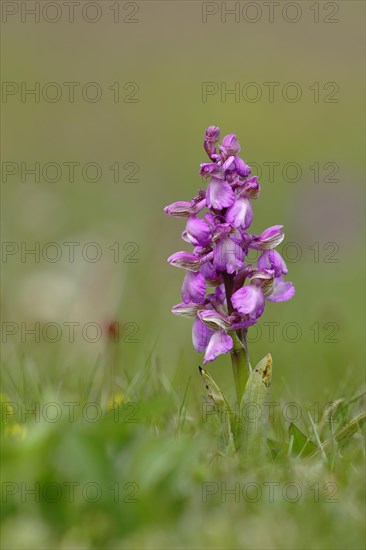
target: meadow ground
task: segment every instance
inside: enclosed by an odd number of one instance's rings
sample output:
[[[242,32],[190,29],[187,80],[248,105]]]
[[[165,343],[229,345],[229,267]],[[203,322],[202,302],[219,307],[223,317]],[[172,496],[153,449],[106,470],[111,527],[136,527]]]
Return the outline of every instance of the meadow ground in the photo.
[[[277,548],[299,549],[363,548],[365,535],[364,504],[364,431],[360,425],[351,430],[343,428],[364,409],[364,394],[345,378],[340,384],[335,398],[343,398],[331,412],[322,410],[323,405],[272,399],[270,435],[275,450],[259,463],[247,464],[235,453],[225,448],[199,378],[193,374],[184,389],[178,374],[172,383],[153,354],[130,376],[118,372],[114,387],[114,403],[107,399],[113,356],[101,357],[99,368],[103,368],[105,378],[96,384],[97,375],[81,380],[76,391],[69,387],[67,376],[40,375],[36,367],[24,358],[23,368],[18,370],[6,368],[2,409],[3,420],[2,441],[2,543],[4,548]],[[289,419],[299,418],[297,425],[316,445],[318,435],[325,447],[312,456],[303,450],[303,443],[289,436]],[[176,370],[185,368],[182,360]],[[315,432],[309,413],[315,422]]]

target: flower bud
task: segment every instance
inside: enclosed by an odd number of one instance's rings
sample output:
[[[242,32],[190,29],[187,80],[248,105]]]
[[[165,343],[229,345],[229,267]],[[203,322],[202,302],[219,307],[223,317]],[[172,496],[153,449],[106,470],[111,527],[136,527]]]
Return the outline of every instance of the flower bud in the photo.
[[[225,155],[226,156],[237,155],[240,151],[240,145],[235,134],[230,134],[226,136],[225,136],[222,141],[222,146],[221,144],[220,149]]]
[[[205,150],[208,155],[213,160],[216,156],[216,148],[215,144],[219,141],[220,135],[220,131],[219,127],[211,126],[207,128],[205,136],[204,145]]]
[[[209,126],[206,131],[205,136],[205,141],[212,143],[216,143],[219,141],[220,137],[220,128],[215,126]]]

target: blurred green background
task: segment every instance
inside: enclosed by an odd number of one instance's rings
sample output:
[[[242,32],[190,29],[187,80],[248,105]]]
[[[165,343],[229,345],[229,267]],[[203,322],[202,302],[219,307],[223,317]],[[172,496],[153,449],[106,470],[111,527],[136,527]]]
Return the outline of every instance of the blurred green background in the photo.
[[[122,465],[146,487],[145,497],[139,505],[85,509],[82,504],[70,515],[67,507],[13,504],[5,515],[4,548],[72,547],[179,548],[206,547],[285,548],[360,548],[362,536],[348,539],[336,515],[352,514],[355,495],[349,487],[343,509],[330,514],[328,531],[320,524],[315,507],[309,506],[302,517],[301,506],[276,505],[274,517],[269,505],[251,509],[248,531],[244,534],[237,526],[245,517],[222,506],[213,511],[203,507],[197,487],[208,464],[202,459],[210,443],[205,428],[189,429],[187,439],[175,439],[174,421],[191,377],[185,403],[188,416],[199,416],[202,389],[196,368],[202,360],[191,345],[191,321],[171,316],[170,307],[179,301],[183,271],[170,267],[165,260],[174,251],[188,249],[180,237],[185,222],[163,216],[163,206],[177,200],[190,200],[200,187],[199,164],[207,160],[201,143],[207,125],[220,125],[222,134],[237,133],[245,161],[261,169],[261,196],[254,204],[253,233],[278,223],[285,225],[287,249],[288,277],[296,285],[296,297],[286,304],[267,304],[261,323],[261,336],[248,332],[253,363],[270,351],[274,357],[273,400],[295,401],[306,407],[358,392],[363,383],[364,329],[364,249],[362,213],[364,193],[364,2],[297,2],[302,14],[298,22],[285,21],[295,17],[289,2],[280,2],[270,23],[266,3],[258,2],[260,19],[241,1],[239,22],[223,14],[221,3],[151,1],[136,2],[96,2],[100,20],[92,24],[81,17],[81,4],[75,7],[75,22],[68,23],[68,12],[61,1],[61,20],[51,24],[45,19],[55,17],[52,9],[36,23],[19,9],[15,15],[2,15],[2,162],[2,240],[10,246],[46,247],[47,243],[58,243],[63,253],[57,263],[15,253],[2,258],[3,363],[5,374],[2,391],[13,401],[79,398],[82,384],[90,380],[103,392],[106,370],[113,361],[116,391],[123,391],[125,381],[142,374],[135,394],[126,396],[140,404],[142,423],[110,427],[97,424],[69,430],[63,423],[31,426],[26,437],[11,443],[5,480],[80,478],[84,465],[90,464],[89,478],[113,482]],[[74,343],[69,343],[66,327],[59,342],[35,341],[30,334],[21,339],[23,322],[28,329],[36,323],[79,323]],[[218,93],[202,99],[204,82],[241,90],[251,81],[263,95],[257,102]],[[21,162],[30,168],[35,163],[64,165],[59,182],[27,175],[21,182]],[[229,356],[223,356],[209,370],[231,397],[234,393]],[[86,343],[79,328],[91,322],[104,328],[96,343]],[[98,102],[85,101],[80,90],[89,82],[97,83],[103,94]],[[44,84],[52,82],[62,88],[61,100],[52,103],[41,96]],[[95,264],[82,258],[81,248],[94,241],[103,253]],[[99,181],[92,184],[80,169],[87,163],[96,163],[102,171]],[[118,344],[110,344],[105,326],[118,321],[123,334]],[[299,102],[284,99],[282,89],[292,81],[302,90]],[[302,521],[314,523],[313,532],[299,541],[296,534]],[[31,95],[21,98],[21,87],[33,88],[38,81],[41,91],[39,103]],[[77,162],[74,181],[70,183],[64,163]],[[299,179],[284,170],[290,162],[301,166]],[[65,82],[76,82],[74,103],[69,101]],[[65,243],[76,242],[75,261],[70,263]],[[4,323],[17,323],[17,334],[4,334]],[[268,82],[276,82],[274,101],[269,101]],[[111,165],[120,164],[120,181],[115,182]],[[219,9],[203,23],[202,10]],[[115,83],[119,83],[120,101],[114,102]],[[267,322],[278,323],[271,339]],[[271,538],[263,532],[262,520],[268,522]],[[233,482],[228,466],[219,471]],[[137,166],[133,181],[122,181]],[[268,163],[278,163],[271,179]],[[161,428],[144,431],[144,422]],[[278,525],[290,529],[286,539]],[[115,260],[116,242],[121,256]],[[69,462],[75,469],[57,465]],[[95,17],[91,5],[88,18]]]

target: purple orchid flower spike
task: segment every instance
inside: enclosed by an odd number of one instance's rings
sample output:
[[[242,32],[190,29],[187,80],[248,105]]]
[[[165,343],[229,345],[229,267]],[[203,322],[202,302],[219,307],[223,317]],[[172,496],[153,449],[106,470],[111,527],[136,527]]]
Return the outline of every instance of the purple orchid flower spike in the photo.
[[[219,146],[220,128],[211,125],[205,132],[204,147],[210,161],[201,164],[199,172],[207,181],[207,190],[200,189],[198,195],[190,201],[178,201],[164,208],[166,215],[186,218],[186,225],[181,237],[194,247],[193,252],[176,252],[167,259],[170,264],[186,270],[181,293],[182,301],[171,309],[174,314],[194,319],[192,333],[193,345],[198,352],[204,352],[204,364],[230,351],[233,364],[238,396],[242,395],[246,377],[250,368],[246,338],[248,328],[257,322],[264,311],[266,302],[278,302],[288,300],[296,294],[293,284],[283,280],[288,271],[282,256],[274,249],[284,240],[283,226],[275,225],[266,229],[259,235],[252,235],[248,230],[253,220],[253,209],[251,201],[258,199],[260,188],[257,176],[251,176],[251,169],[238,155],[241,149],[236,134],[226,135]],[[255,266],[246,260],[250,249],[262,251]],[[209,209],[202,215],[204,208]]]

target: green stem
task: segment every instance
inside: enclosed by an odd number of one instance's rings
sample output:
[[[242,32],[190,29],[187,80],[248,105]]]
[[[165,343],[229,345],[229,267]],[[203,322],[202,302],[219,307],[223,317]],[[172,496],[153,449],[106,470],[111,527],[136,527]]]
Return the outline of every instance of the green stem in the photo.
[[[231,358],[237,397],[238,403],[240,404],[250,372],[250,367],[246,351],[237,333],[232,335],[234,342],[234,346],[231,352]]]
[[[233,349],[231,351],[231,358],[235,384],[238,403],[240,404],[251,369],[248,354],[246,338],[247,329],[243,329],[242,331],[236,331],[232,336],[234,343]],[[223,275],[226,294],[229,315],[234,311],[231,303],[231,297],[233,290],[233,276],[228,274]]]

